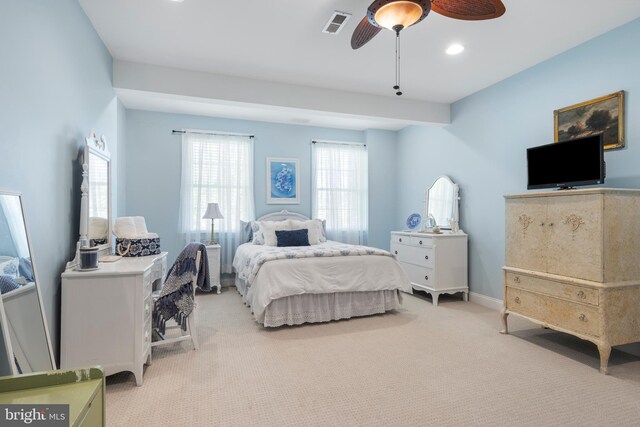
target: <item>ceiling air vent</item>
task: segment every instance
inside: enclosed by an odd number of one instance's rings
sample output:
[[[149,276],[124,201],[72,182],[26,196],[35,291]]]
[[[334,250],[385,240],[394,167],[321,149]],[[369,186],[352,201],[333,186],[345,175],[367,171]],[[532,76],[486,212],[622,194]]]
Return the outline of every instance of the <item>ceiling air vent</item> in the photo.
[[[344,25],[349,19],[352,15],[347,13],[338,11],[334,11],[331,17],[325,26],[323,30],[324,33],[333,34],[337,34],[340,32]]]

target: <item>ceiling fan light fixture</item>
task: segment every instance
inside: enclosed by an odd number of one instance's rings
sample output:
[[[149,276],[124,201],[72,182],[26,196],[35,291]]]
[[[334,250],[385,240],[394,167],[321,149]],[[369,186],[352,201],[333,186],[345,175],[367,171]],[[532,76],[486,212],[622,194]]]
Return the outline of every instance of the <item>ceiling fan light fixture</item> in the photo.
[[[368,17],[370,22],[374,25],[388,29],[397,32],[414,24],[424,19],[431,9],[431,5],[430,0],[381,0],[373,3],[368,10]]]

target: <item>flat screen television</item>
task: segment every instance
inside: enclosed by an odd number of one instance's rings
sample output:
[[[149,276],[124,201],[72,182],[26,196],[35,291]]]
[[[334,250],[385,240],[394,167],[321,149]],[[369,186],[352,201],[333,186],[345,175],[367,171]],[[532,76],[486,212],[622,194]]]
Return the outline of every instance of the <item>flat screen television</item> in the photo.
[[[555,188],[563,189],[578,186],[600,184],[604,183],[605,173],[604,151],[603,138],[601,134],[567,141],[529,148],[527,150],[528,189]]]

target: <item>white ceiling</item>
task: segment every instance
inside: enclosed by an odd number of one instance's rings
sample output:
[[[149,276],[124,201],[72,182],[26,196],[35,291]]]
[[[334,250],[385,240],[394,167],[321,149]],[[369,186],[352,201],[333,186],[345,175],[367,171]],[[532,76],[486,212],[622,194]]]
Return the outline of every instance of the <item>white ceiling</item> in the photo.
[[[236,77],[374,95],[394,97],[392,87],[395,81],[394,38],[392,32],[384,31],[356,52],[350,48],[351,33],[365,12],[370,0],[186,0],[179,2],[164,0],[78,0],[114,59]],[[453,20],[432,12],[424,21],[403,31],[401,38],[403,98],[422,101],[451,103],[640,16],[640,0],[503,0],[507,10],[503,17],[489,21],[474,22]],[[353,14],[340,35],[331,35],[320,32],[335,9]],[[449,56],[443,52],[451,42],[462,43],[467,48],[460,56]]]

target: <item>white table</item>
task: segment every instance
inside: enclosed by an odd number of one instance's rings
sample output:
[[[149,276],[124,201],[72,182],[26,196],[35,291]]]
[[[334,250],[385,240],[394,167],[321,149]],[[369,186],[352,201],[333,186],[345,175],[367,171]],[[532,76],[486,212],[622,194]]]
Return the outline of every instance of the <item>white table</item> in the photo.
[[[140,257],[123,258],[115,262],[101,263],[96,271],[79,271],[70,267],[62,275],[61,322],[61,369],[69,369],[97,365],[102,367],[106,375],[124,371],[133,372],[138,386],[142,385],[143,365],[151,363],[151,326],[153,306],[152,293],[154,282],[160,284],[166,275],[167,251],[160,254]]]

